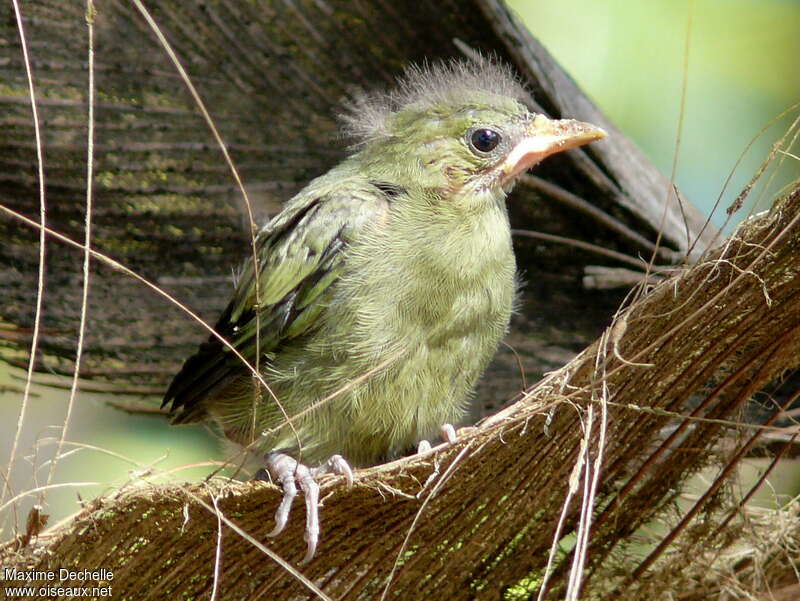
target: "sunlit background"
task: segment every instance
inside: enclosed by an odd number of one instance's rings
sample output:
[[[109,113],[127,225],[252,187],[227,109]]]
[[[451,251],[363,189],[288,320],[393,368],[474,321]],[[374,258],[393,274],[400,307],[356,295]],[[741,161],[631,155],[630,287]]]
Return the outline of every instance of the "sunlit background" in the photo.
[[[798,111],[780,120],[758,138],[734,172],[737,159],[765,126],[800,100],[800,0],[650,0],[646,2],[574,0],[513,0],[509,1],[535,35],[624,133],[633,139],[664,174],[670,176],[680,133],[680,146],[677,154],[676,183],[693,203],[709,214],[729,174],[734,174],[712,219],[717,226],[722,226],[726,208],[752,176],[769,153],[772,143],[785,132]],[[769,197],[800,175],[800,159],[783,155],[784,163],[756,210],[767,209]],[[681,126],[681,102],[684,79],[686,92]],[[752,205],[747,205],[739,218],[744,217]]]
[[[651,0],[647,2],[579,0],[512,0],[512,4],[533,32],[626,135],[630,136],[668,177],[671,172],[680,129],[680,147],[677,157],[676,182],[690,200],[709,213],[729,174],[734,174],[713,221],[721,226],[725,209],[769,153],[771,143],[786,131],[790,121],[785,118],[759,137],[734,173],[733,168],[750,141],[775,117],[800,100],[800,1],[788,0]],[[132,416],[106,406],[103,395],[79,393],[66,438],[95,448],[78,448],[60,464],[53,482],[96,482],[100,484],[48,490],[46,510],[52,522],[77,510],[78,495],[86,501],[152,469],[162,470],[222,457],[212,439],[202,427],[170,428],[162,417]],[[15,493],[46,483],[48,468],[40,459],[53,454],[48,439],[57,436],[66,411],[67,391],[35,386],[25,417],[13,487]],[[0,466],[7,462],[20,412],[24,374],[0,366]],[[774,192],[800,174],[800,160],[786,155],[784,166],[768,188]],[[797,492],[798,486],[795,476],[776,477],[778,492]],[[172,476],[185,479],[198,478],[210,468],[199,468]],[[684,79],[686,84],[685,104],[681,120],[681,98]],[[768,490],[761,493],[764,503],[775,493]],[[24,524],[25,504],[18,522]],[[767,196],[760,207],[767,208]]]

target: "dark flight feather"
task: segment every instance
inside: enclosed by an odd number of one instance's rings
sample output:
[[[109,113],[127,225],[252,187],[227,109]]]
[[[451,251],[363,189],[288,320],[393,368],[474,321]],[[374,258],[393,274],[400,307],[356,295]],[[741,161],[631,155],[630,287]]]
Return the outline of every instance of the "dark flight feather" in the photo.
[[[372,199],[362,194],[362,202],[346,193],[311,196],[265,226],[257,238],[257,251],[259,259],[259,303],[255,302],[255,282],[252,257],[246,260],[233,297],[213,329],[224,338],[254,367],[259,353],[262,363],[286,341],[308,333],[318,323],[318,314],[312,307],[335,285],[343,264],[343,252],[351,238],[386,199]],[[170,384],[161,406],[170,405],[174,423],[189,423],[206,419],[207,411],[204,401],[250,370],[216,336],[210,336],[186,362]],[[336,228],[325,227],[329,221],[340,221],[342,225]],[[260,313],[257,319],[255,306],[260,306]]]

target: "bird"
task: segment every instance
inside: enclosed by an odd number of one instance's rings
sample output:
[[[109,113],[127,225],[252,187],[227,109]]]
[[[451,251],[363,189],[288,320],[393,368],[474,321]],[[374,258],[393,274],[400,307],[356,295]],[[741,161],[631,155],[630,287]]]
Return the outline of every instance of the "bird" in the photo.
[[[390,90],[354,94],[341,112],[342,136],[349,140],[348,156],[325,174],[312,180],[257,232],[252,256],[245,258],[230,301],[215,324],[215,332],[183,365],[167,389],[161,407],[169,406],[173,424],[212,421],[227,439],[258,454],[268,477],[281,485],[283,496],[275,515],[274,537],[285,527],[298,485],[306,498],[305,563],[314,557],[319,538],[318,475],[327,472],[342,474],[352,483],[352,467],[367,467],[397,457],[463,419],[473,389],[506,333],[515,303],[517,276],[506,199],[519,176],[548,156],[606,137],[602,128],[571,119],[555,119],[528,109],[530,96],[512,68],[494,58],[480,57],[429,62],[407,67]]]

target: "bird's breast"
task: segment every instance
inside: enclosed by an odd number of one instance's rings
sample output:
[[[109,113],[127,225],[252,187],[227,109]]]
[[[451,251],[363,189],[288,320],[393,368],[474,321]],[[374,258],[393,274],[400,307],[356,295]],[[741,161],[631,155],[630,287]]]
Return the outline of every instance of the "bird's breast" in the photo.
[[[315,433],[321,437],[335,423],[337,449],[357,464],[368,464],[412,447],[418,439],[434,437],[442,423],[457,423],[464,414],[466,403],[476,381],[488,363],[507,327],[513,304],[515,266],[507,223],[493,224],[462,229],[460,233],[448,228],[427,232],[421,237],[401,228],[360,240],[348,249],[346,265],[326,312],[326,328],[318,334],[320,356],[314,362],[324,366],[333,390],[349,386]]]
[[[343,323],[349,324],[348,346],[361,356],[377,362],[395,352],[419,356],[444,350],[455,355],[478,354],[482,363],[488,361],[505,331],[511,314],[515,289],[515,264],[507,218],[504,212],[497,210],[471,222],[437,223],[436,219],[406,223],[390,222],[387,228],[350,249],[347,269],[338,286],[338,309],[330,312],[338,327]]]

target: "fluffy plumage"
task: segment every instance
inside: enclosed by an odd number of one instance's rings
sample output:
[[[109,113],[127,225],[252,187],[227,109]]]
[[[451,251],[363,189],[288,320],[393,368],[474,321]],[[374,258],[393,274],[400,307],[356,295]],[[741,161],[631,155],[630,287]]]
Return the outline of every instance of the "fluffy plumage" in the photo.
[[[258,386],[246,367],[213,336],[187,361],[166,392],[164,403],[171,403],[175,423],[214,419],[228,438],[242,444],[256,443],[261,451],[281,450],[317,463],[338,452],[356,465],[370,465],[412,448],[421,439],[433,436],[443,423],[459,422],[472,389],[506,330],[513,304],[515,269],[505,198],[516,176],[544,156],[601,137],[598,129],[575,122],[556,122],[531,114],[521,101],[526,93],[507,67],[486,60],[475,62],[453,62],[410,68],[392,92],[360,97],[344,116],[346,131],[357,138],[357,151],[334,169],[309,183],[257,236],[258,284],[251,259],[247,259],[231,300],[215,329],[261,371],[283,407]],[[284,413],[294,417],[295,432],[285,425]]]
[[[523,85],[509,66],[486,58],[467,61],[453,61],[408,66],[393,89],[367,92],[357,90],[349,102],[345,103],[339,117],[342,127],[342,134],[353,141],[354,147],[360,147],[373,140],[390,135],[392,115],[404,110],[422,112],[443,109],[463,103],[465,99],[473,98],[480,104],[491,103],[498,97],[516,100],[522,104],[529,96]]]

